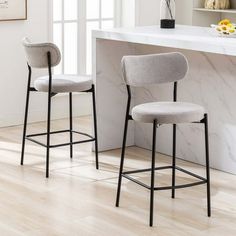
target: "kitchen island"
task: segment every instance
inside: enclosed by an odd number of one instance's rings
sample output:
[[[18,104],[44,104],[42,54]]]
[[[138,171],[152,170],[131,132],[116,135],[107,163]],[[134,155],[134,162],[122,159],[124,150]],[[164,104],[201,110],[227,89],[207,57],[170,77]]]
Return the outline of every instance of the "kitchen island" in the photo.
[[[100,151],[120,148],[122,142],[127,96],[126,88],[122,76],[120,64],[121,58],[125,55],[138,55],[178,51],[183,53],[189,60],[189,72],[186,78],[179,83],[178,101],[192,102],[204,106],[209,114],[210,142],[210,149],[211,167],[236,174],[236,38],[230,38],[218,37],[212,29],[200,27],[177,25],[175,29],[161,29],[157,26],[130,28],[120,28],[108,30],[99,30],[93,31],[93,76],[96,83],[97,101],[98,130],[99,146]],[[193,124],[180,124],[177,130],[177,157],[197,163],[204,164],[204,150],[203,139],[204,135],[203,127]],[[133,105],[153,101],[164,101],[172,99],[173,85],[167,84],[149,87],[132,89],[133,97]],[[151,125],[130,122],[129,133],[126,145],[135,145],[142,148],[151,149],[152,129]],[[171,156],[172,148],[172,126],[164,125],[157,129],[157,151]]]

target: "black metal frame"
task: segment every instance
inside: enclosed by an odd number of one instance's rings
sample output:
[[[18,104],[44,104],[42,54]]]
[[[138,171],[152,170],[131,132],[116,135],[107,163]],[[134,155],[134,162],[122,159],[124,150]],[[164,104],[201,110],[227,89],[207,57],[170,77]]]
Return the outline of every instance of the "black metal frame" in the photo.
[[[31,87],[31,82],[32,70],[29,64],[28,65],[29,74],[28,75],[28,79],[26,99],[25,114],[24,120],[23,135],[22,145],[21,160],[21,165],[25,164],[24,163],[25,141],[28,140],[44,147],[46,147],[46,178],[50,177],[49,176],[49,164],[50,148],[55,148],[65,146],[70,146],[70,158],[73,158],[73,145],[78,144],[90,142],[95,142],[95,149],[96,169],[99,169],[98,150],[97,126],[96,108],[95,88],[93,84],[90,90],[82,91],[80,92],[92,93],[93,107],[94,137],[86,133],[79,132],[73,130],[73,115],[72,110],[73,112],[72,101],[72,93],[69,93],[69,130],[63,130],[55,131],[51,132],[51,98],[57,94],[51,92],[52,90],[52,75],[51,56],[50,52],[47,53],[48,67],[49,80],[48,93],[48,101],[47,124],[47,133],[41,133],[26,135],[27,129],[28,116],[29,104],[30,92],[39,92],[35,88]],[[66,133],[64,132],[69,132],[70,138],[70,142],[61,144],[51,145],[50,142],[50,135],[53,134]],[[81,141],[73,141],[73,133],[79,134],[85,136],[89,138]],[[43,134],[47,136],[46,144],[40,142],[34,139],[34,137],[43,136]]]
[[[125,154],[126,142],[128,127],[128,121],[133,120],[130,114],[131,98],[131,90],[129,85],[127,85],[128,98],[127,103],[124,131],[122,150],[120,164],[119,177],[117,191],[116,203],[116,207],[119,207],[122,178],[123,177],[149,190],[150,190],[150,212],[149,225],[153,227],[153,221],[154,199],[154,191],[163,190],[172,190],[172,198],[175,198],[175,190],[177,189],[191,187],[198,185],[207,184],[207,209],[208,217],[212,216],[211,215],[211,209],[210,178],[209,155],[208,127],[208,118],[207,114],[204,114],[204,118],[200,121],[195,123],[204,124],[205,132],[205,141],[206,163],[206,178],[203,177],[181,168],[176,165],[176,124],[173,124],[173,135],[172,166],[155,167],[156,145],[156,133],[158,125],[157,120],[154,120],[153,123],[152,155],[151,168],[138,170],[130,171],[123,172]],[[155,187],[155,170],[163,170],[165,169],[172,169],[172,186]],[[199,180],[188,184],[176,185],[176,170],[180,171],[193,177]],[[132,174],[144,172],[149,172],[147,171],[151,171],[151,182],[150,186],[147,185],[138,180],[131,177]],[[173,101],[176,102],[177,100],[177,82],[175,82],[174,85]]]

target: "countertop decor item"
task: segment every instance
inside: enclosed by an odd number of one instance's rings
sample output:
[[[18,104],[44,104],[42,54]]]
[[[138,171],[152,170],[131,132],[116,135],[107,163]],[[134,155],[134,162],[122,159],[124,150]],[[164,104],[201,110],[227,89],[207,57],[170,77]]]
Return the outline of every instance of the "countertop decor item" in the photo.
[[[175,28],[175,0],[161,0],[160,9],[160,24],[161,28]]]
[[[208,9],[229,9],[230,7],[230,0],[205,0],[205,8]]]
[[[211,27],[214,28],[217,33],[221,36],[232,36],[236,35],[236,24],[232,23],[229,19],[225,19],[221,21],[216,25],[212,24]]]
[[[20,20],[26,20],[27,18],[27,0],[0,0],[0,21]]]

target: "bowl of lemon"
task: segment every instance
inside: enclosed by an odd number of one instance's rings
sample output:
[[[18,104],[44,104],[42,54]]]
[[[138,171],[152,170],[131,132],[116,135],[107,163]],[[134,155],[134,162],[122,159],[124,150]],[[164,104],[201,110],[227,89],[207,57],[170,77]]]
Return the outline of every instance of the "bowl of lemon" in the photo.
[[[212,24],[211,26],[219,36],[223,36],[225,37],[232,36],[236,36],[236,24],[232,23],[229,19],[223,19],[225,20],[221,20],[218,24],[219,25],[214,25]]]

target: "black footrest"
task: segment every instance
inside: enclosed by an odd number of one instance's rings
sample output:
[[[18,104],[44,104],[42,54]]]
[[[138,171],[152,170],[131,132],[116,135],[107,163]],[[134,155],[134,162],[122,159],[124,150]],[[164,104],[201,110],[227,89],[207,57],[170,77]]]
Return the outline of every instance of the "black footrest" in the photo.
[[[155,191],[164,190],[178,189],[191,187],[199,185],[206,184],[207,183],[207,179],[203,177],[191,172],[176,166],[175,169],[186,174],[191,176],[197,179],[199,179],[202,181],[193,182],[191,183],[178,185],[172,186],[155,187],[154,189]],[[144,183],[138,180],[133,178],[134,177],[128,176],[131,174],[142,173],[151,171],[151,168],[146,168],[148,169],[144,169],[129,171],[123,172],[122,175],[125,178],[143,187],[150,190],[151,188],[151,187]],[[175,167],[171,166],[163,166],[161,167],[156,167],[155,170],[159,170],[172,169]]]
[[[89,138],[89,139],[79,141],[71,142],[60,144],[51,145],[48,147],[53,148],[55,148],[64,146],[68,146],[71,145],[84,143],[91,142],[95,141],[95,138],[92,136],[86,133],[76,131],[72,130],[61,130],[57,131],[54,131],[50,132],[50,136],[51,134],[68,133],[66,132],[70,133],[70,132],[85,136]],[[32,138],[42,136],[44,136],[48,134],[45,132],[43,133],[38,133],[34,134],[26,135],[26,139],[30,141],[35,143],[44,147],[47,147],[47,145]]]

